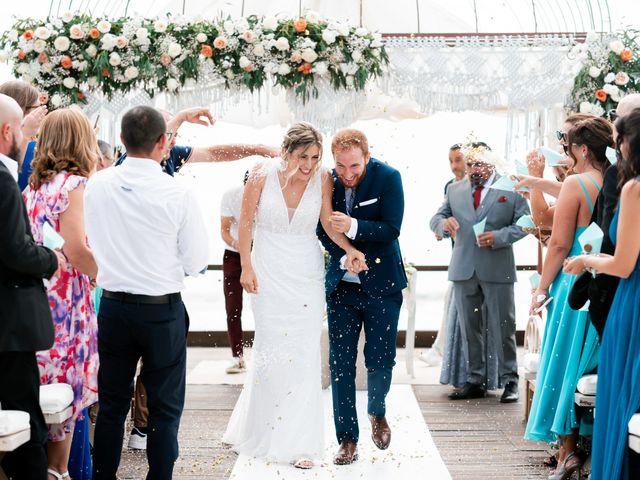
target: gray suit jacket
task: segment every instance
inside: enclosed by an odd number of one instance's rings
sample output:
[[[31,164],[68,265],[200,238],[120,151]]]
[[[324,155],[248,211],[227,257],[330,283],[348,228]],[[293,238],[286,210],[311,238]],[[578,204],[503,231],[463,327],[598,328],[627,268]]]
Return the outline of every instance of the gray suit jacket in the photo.
[[[446,236],[443,231],[443,224],[446,219],[452,216],[456,218],[460,226],[455,238],[455,243],[448,271],[449,281],[461,281],[470,279],[475,272],[480,281],[500,283],[512,283],[516,281],[516,272],[512,244],[526,235],[519,226],[514,225],[520,217],[530,213],[526,200],[517,193],[493,189],[489,189],[484,200],[476,211],[473,206],[472,187],[468,178],[450,185],[443,204],[429,222],[431,230],[439,236]],[[486,217],[485,232],[494,231],[495,241],[494,246],[481,248],[477,246],[475,234],[472,227]],[[499,178],[496,174],[495,181]]]

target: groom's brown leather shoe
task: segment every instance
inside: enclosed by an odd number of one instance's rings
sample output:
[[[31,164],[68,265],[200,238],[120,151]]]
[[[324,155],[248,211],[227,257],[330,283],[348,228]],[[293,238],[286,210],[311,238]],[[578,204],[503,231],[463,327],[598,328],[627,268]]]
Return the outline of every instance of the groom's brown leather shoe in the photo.
[[[334,464],[339,465],[349,465],[358,460],[357,445],[356,443],[349,439],[342,440],[342,442],[338,451],[334,457]]]
[[[372,428],[372,439],[377,448],[383,450],[387,449],[390,443],[391,437],[391,430],[384,416],[379,417],[373,415],[369,415],[370,420]]]

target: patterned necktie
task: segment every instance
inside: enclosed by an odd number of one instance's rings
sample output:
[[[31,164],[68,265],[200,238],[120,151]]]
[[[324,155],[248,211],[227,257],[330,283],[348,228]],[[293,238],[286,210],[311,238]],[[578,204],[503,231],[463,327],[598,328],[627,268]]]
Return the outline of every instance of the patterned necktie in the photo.
[[[473,193],[473,199],[474,209],[476,209],[479,207],[481,199],[481,193],[484,187],[481,185],[476,187]]]
[[[353,188],[346,188],[345,191],[346,209],[348,214],[350,215],[353,207],[354,199],[355,196]]]

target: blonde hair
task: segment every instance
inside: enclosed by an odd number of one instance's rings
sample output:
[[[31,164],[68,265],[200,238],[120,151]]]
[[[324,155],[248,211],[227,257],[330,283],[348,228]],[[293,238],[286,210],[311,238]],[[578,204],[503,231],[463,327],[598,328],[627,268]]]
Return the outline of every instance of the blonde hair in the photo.
[[[32,167],[33,171],[28,181],[34,190],[53,179],[56,174],[64,171],[68,173],[85,177],[89,177],[101,157],[94,131],[89,121],[81,112],[71,109],[59,109],[47,115],[41,124]]]
[[[332,154],[358,147],[366,157],[369,153],[369,145],[367,137],[362,131],[351,128],[345,128],[336,133],[332,141],[331,148]]]
[[[288,162],[289,155],[298,149],[303,148],[302,152],[317,144],[320,150],[320,159],[317,163],[315,170],[316,173],[321,167],[322,147],[322,135],[312,124],[305,122],[299,122],[290,127],[286,133],[281,146],[281,156],[285,163]],[[297,169],[289,173],[287,176],[285,184],[297,171]]]
[[[24,115],[28,114],[28,109],[34,105],[39,99],[39,94],[37,89],[27,82],[20,80],[11,80],[0,85],[0,93],[4,94],[13,98],[18,104],[22,110]]]

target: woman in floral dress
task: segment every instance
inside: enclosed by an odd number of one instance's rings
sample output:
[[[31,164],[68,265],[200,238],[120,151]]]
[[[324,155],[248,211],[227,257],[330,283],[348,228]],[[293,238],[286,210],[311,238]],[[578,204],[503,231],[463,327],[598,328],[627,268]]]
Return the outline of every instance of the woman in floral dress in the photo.
[[[49,479],[67,478],[67,467],[74,423],[80,418],[84,409],[97,401],[97,377],[98,365],[96,312],[91,296],[91,279],[97,275],[97,267],[86,242],[83,214],[83,194],[86,181],[95,168],[99,155],[96,138],[88,119],[79,111],[63,109],[49,114],[42,123],[29,184],[23,193],[26,204],[34,238],[39,243],[43,243],[43,229],[46,222],[66,240],[62,249],[68,261],[48,283],[48,295],[55,331],[55,340],[51,349],[37,353],[42,384],[65,383],[71,385],[74,393],[72,417],[62,425],[51,425],[49,431]]]

